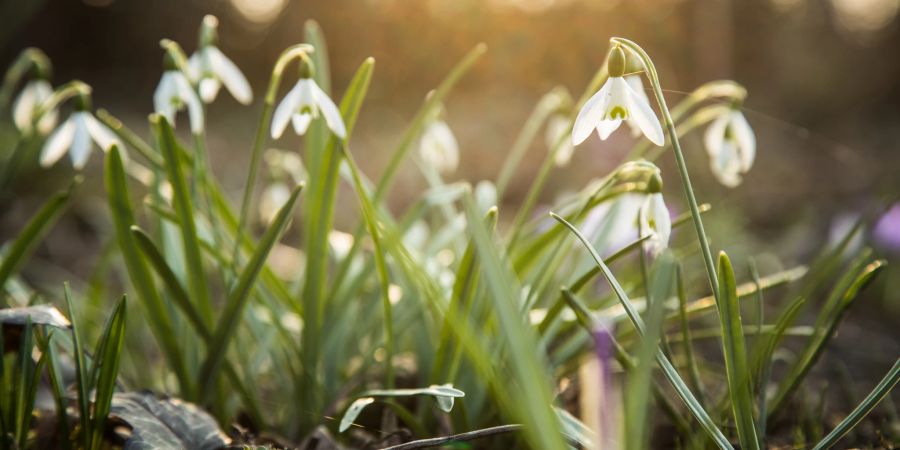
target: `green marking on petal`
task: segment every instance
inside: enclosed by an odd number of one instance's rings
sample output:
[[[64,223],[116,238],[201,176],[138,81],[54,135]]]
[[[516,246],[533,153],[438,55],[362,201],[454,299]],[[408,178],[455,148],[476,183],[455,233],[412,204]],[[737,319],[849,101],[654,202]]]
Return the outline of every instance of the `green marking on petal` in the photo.
[[[609,111],[608,116],[612,119],[626,119],[628,116],[627,110],[621,106],[615,106]]]

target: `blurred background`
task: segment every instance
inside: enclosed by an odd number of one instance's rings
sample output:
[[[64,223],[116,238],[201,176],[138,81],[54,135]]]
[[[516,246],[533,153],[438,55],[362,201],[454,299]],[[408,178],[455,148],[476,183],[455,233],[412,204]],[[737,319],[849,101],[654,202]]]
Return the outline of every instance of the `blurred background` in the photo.
[[[872,237],[872,228],[900,191],[900,57],[899,0],[620,0],[340,0],[318,1],[260,0],[0,0],[0,66],[5,67],[27,46],[41,47],[54,62],[54,84],[78,78],[94,87],[95,106],[107,109],[146,136],[146,115],[152,111],[152,95],[161,73],[160,38],[176,39],[190,54],[197,46],[197,29],[205,13],[220,17],[220,47],[249,77],[256,97],[253,106],[242,107],[224,92],[208,113],[209,146],[214,170],[238,200],[261,105],[260,99],[274,61],[285,47],[302,41],[304,20],[317,19],[328,38],[335,97],[339,97],[358,65],[369,55],[377,60],[372,86],[351,145],[364,170],[375,178],[424,97],[471,47],[485,41],[489,51],[448,98],[446,119],[461,144],[461,166],[452,179],[495,179],[516,135],[539,97],[559,84],[578,97],[606,54],[608,38],[617,35],[637,41],[653,56],[671,106],[702,82],[732,78],[748,88],[747,115],[759,142],[757,163],[738,189],[724,188],[711,176],[699,132],[683,141],[700,200],[715,205],[709,219],[715,247],[726,249],[735,260],[754,255],[765,273],[808,260],[860,214],[870,221],[866,236],[894,266],[900,265],[900,218],[878,228],[889,237]],[[900,352],[900,288],[896,266],[883,277],[865,307],[855,308],[835,345],[866,359],[856,340],[864,338],[888,354]],[[628,133],[620,132],[604,143],[593,137],[577,149],[572,165],[554,172],[543,201],[576,189],[620,164],[633,143]],[[88,229],[108,219],[91,216],[91,200],[80,200],[81,223],[59,225],[40,254],[47,259],[73,263],[65,269],[79,273],[79,263],[98,247]],[[42,175],[20,178],[18,199],[4,201],[0,242],[13,235],[44,194],[69,180]],[[503,200],[509,221],[546,152],[542,138],[535,143]],[[402,208],[408,199],[403,195],[426,185],[410,163],[389,199],[393,207]],[[679,184],[670,153],[660,159],[671,209],[684,211]],[[86,184],[99,187],[99,157],[94,155]],[[338,227],[349,228],[356,213],[355,207],[338,213]],[[297,150],[302,142],[289,134],[272,146]],[[53,170],[70,171],[66,163]],[[884,365],[884,355],[872,363]]]

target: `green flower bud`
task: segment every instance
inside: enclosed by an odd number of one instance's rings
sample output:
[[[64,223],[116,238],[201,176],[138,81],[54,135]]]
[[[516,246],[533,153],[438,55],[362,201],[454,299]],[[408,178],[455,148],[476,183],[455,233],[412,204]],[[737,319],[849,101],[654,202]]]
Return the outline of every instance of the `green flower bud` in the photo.
[[[218,35],[217,31],[218,23],[218,19],[212,15],[206,15],[204,17],[199,30],[199,47],[202,48],[208,46],[216,46],[218,39]]]
[[[299,76],[301,79],[310,78],[314,77],[315,72],[312,61],[306,54],[303,54],[300,59],[299,64]]]
[[[163,71],[175,71],[179,70],[179,68],[175,58],[170,51],[165,51],[163,58]]]
[[[626,72],[626,58],[625,53],[619,45],[615,45],[610,51],[607,64],[609,77],[622,77]]]
[[[75,111],[90,111],[92,108],[92,100],[90,95],[84,93],[80,93],[74,97],[73,102],[73,107]]]
[[[647,192],[652,194],[662,192],[663,184],[660,172],[657,171],[652,174],[648,180],[647,185]]]

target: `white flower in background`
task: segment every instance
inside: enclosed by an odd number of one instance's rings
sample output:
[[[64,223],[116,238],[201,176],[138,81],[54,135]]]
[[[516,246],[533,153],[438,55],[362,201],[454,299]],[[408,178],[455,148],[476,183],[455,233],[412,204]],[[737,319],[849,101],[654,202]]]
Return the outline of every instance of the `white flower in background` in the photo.
[[[710,158],[710,164],[712,172],[719,182],[728,187],[735,187],[741,183],[743,174],[747,173],[753,164],[756,152],[756,141],[754,133],[746,119],[738,109],[731,109],[714,120],[707,129],[704,136],[705,147]]]
[[[667,248],[671,232],[671,220],[668,209],[665,204],[661,193],[653,193],[647,195],[639,213],[640,229],[642,237],[649,234],[650,238],[645,241],[645,250],[653,255],[657,255]]]
[[[290,199],[291,191],[285,183],[281,182],[276,182],[268,186],[263,192],[259,207],[260,216],[266,224],[270,224],[275,218],[282,207]]]
[[[555,164],[559,167],[566,166],[570,161],[574,151],[574,146],[569,135],[570,131],[570,122],[568,118],[561,114],[555,114],[548,119],[545,134],[545,140],[548,150],[552,152],[555,146],[560,146],[556,151],[554,159]]]
[[[306,74],[302,74],[295,86],[291,89],[278,106],[274,113],[271,128],[271,136],[276,139],[282,135],[289,121],[291,122],[295,131],[299,135],[305,134],[312,120],[322,115],[327,125],[335,135],[342,139],[346,138],[346,129],[340,111],[324,91]]]
[[[167,54],[165,63],[166,69],[162,76],[154,94],[154,111],[166,118],[174,128],[176,113],[186,107],[188,111],[192,133],[196,134],[202,132],[204,125],[203,109],[198,97],[185,74],[176,68],[173,63],[169,64],[170,58]]]
[[[576,119],[572,133],[572,142],[574,146],[582,143],[596,129],[601,140],[604,140],[625,121],[637,127],[650,141],[659,146],[663,146],[665,141],[662,128],[647,100],[645,93],[643,96],[635,91],[624,78],[625,66],[625,55],[621,48],[615,47],[611,52],[608,64],[610,76],[604,85],[583,106]]]
[[[50,83],[46,79],[38,78],[28,82],[16,98],[13,105],[13,122],[20,131],[24,133],[32,132],[34,116],[41,106],[53,93],[53,89]],[[55,109],[47,112],[37,121],[36,131],[42,135],[49,133],[57,123],[58,113]]]
[[[202,20],[200,48],[188,59],[188,66],[191,78],[198,84],[201,99],[206,103],[213,102],[223,84],[237,101],[246,105],[252,103],[253,95],[249,82],[237,66],[216,47],[218,18],[208,15]]]
[[[49,167],[58,161],[64,154],[69,153],[74,168],[80,170],[85,166],[89,158],[93,141],[104,151],[108,151],[112,145],[117,145],[125,158],[124,147],[121,142],[110,129],[101,123],[86,109],[78,109],[50,135],[43,147],[40,157],[40,163],[42,167]]]
[[[477,183],[474,190],[474,197],[477,204],[481,211],[486,211],[497,205],[498,198],[497,197],[497,190],[495,185],[491,181],[483,180]]]
[[[443,120],[435,119],[427,125],[420,138],[419,151],[421,157],[425,163],[432,167],[440,173],[451,173],[457,169],[459,162],[459,150],[457,142],[450,128]]]

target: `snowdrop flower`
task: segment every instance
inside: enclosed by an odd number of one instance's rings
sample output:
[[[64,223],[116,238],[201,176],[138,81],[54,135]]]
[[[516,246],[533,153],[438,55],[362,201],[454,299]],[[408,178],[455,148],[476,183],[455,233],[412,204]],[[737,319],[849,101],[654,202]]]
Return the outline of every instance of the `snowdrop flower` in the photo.
[[[23,133],[29,133],[34,129],[43,136],[49,133],[57,123],[58,114],[55,109],[45,112],[41,118],[37,121],[36,128],[34,123],[35,115],[42,105],[53,93],[53,89],[49,81],[44,77],[39,74],[38,77],[28,82],[16,98],[13,105],[13,121],[17,128]]]
[[[625,66],[625,55],[622,49],[617,46],[612,49],[608,62],[609,79],[583,106],[576,119],[572,133],[572,142],[574,146],[582,143],[596,129],[601,140],[604,140],[625,121],[637,127],[650,141],[659,146],[663,145],[665,141],[662,128],[647,100],[635,91],[624,78]]]
[[[89,158],[93,140],[105,152],[114,144],[124,151],[124,147],[121,142],[110,129],[98,121],[89,110],[89,100],[81,96],[76,101],[75,110],[66,121],[53,132],[44,144],[40,157],[40,163],[42,167],[49,167],[58,161],[65,153],[69,153],[74,168],[79,170],[84,167]]]
[[[275,140],[282,135],[290,120],[297,135],[304,135],[312,120],[322,115],[327,125],[335,135],[342,139],[346,138],[346,129],[339,110],[325,92],[316,84],[311,75],[310,62],[305,59],[301,62],[301,73],[300,78],[296,84],[283,99],[274,112],[271,128],[271,135]]]
[[[641,235],[651,235],[645,242],[645,248],[648,253],[655,256],[659,254],[667,248],[671,232],[671,220],[668,209],[665,204],[662,194],[658,192],[656,193],[648,194],[641,208],[639,215]]]
[[[218,19],[214,16],[208,15],[203,18],[200,34],[200,48],[188,59],[188,67],[191,77],[198,85],[200,96],[203,102],[210,103],[214,101],[220,88],[223,84],[237,101],[246,105],[251,103],[253,98],[252,91],[248,81],[239,68],[216,47]]]
[[[748,172],[754,162],[756,151],[756,141],[754,133],[746,119],[739,109],[734,108],[716,118],[707,129],[704,136],[705,147],[710,158],[710,166],[713,173],[719,182],[728,187],[734,187],[740,184],[742,180],[742,175]]]
[[[204,121],[202,105],[190,82],[183,72],[179,70],[172,56],[167,52],[164,58],[164,64],[165,70],[154,94],[154,106],[155,112],[166,118],[174,127],[176,113],[186,107],[188,111],[192,133],[196,134],[202,132],[204,125]]]
[[[569,136],[570,130],[570,120],[562,114],[557,113],[550,117],[547,123],[545,135],[545,142],[549,150],[553,151],[554,147],[559,145],[554,157],[554,161],[557,167],[563,167],[567,165],[571,159],[574,151],[574,146]]]
[[[457,142],[450,128],[443,120],[436,118],[427,125],[420,139],[419,152],[424,162],[434,168],[440,173],[451,173],[457,169],[459,161],[459,150]]]

